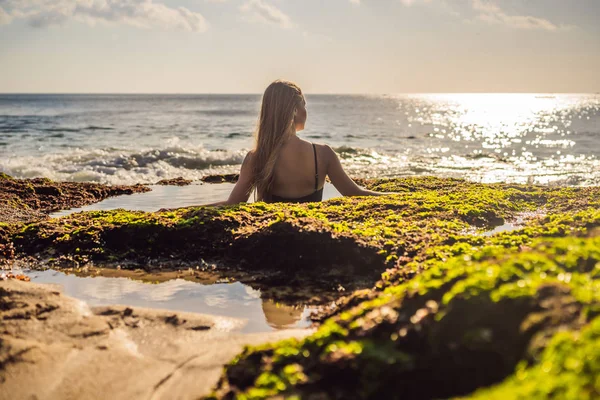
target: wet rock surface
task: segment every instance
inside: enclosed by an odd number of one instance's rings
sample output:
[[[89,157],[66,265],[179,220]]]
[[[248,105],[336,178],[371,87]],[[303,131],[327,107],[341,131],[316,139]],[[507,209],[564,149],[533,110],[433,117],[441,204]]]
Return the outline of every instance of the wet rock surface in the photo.
[[[68,182],[55,182],[45,178],[25,179],[16,179],[0,172],[0,223],[30,222],[45,218],[49,213],[60,210],[79,207],[97,202],[112,196],[145,192],[151,190],[146,186],[142,185],[126,186],[109,186],[101,184]]]
[[[92,265],[113,268],[165,271],[181,269],[206,270],[249,284],[277,301],[325,304],[335,300],[335,306],[322,310],[319,330],[311,336],[246,349],[226,369],[211,398],[269,398],[276,396],[323,399],[370,398],[404,398],[427,399],[490,394],[498,397],[521,390],[535,398],[545,398],[538,392],[524,390],[521,375],[543,380],[542,360],[552,366],[562,348],[594,352],[593,345],[577,342],[579,337],[594,338],[599,307],[600,187],[574,188],[474,183],[453,179],[425,178],[361,181],[368,189],[398,193],[383,197],[333,199],[326,202],[296,205],[259,203],[217,208],[194,207],[148,213],[120,210],[87,212],[58,218],[0,228],[0,245],[4,245],[6,260],[34,259],[39,265],[77,269]],[[588,371],[595,371],[596,363],[567,361],[579,370],[578,379],[566,380],[568,369],[563,362],[550,371],[557,380],[548,389],[555,398],[578,398],[565,393],[567,385],[593,397],[599,392]],[[482,234],[526,214],[527,218],[512,230],[488,235]]]
[[[182,177],[176,177],[178,178],[168,179],[164,179],[157,182],[156,181],[156,185],[173,186],[186,186],[191,184],[193,180],[186,179]]]
[[[201,181],[207,183],[236,183],[239,177],[239,174],[223,174],[221,175],[211,175],[205,176],[201,178]]]
[[[150,190],[147,186],[142,185],[126,186],[110,186],[91,183],[55,182],[45,178],[25,179],[16,179],[0,172],[0,266],[6,265],[8,260],[15,257],[13,244],[9,237],[16,229],[24,224],[47,219],[49,214],[55,211],[83,206],[97,202],[109,197],[135,193],[146,192]]]

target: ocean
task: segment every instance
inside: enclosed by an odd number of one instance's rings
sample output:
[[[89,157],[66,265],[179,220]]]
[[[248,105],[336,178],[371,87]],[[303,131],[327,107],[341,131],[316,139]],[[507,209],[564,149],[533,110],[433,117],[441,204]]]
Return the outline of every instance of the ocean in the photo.
[[[600,185],[600,94],[443,94],[367,95],[313,95],[307,94],[308,119],[306,129],[299,135],[310,141],[329,144],[337,151],[346,170],[353,177],[390,177],[424,175],[465,178],[472,181],[575,185]],[[253,133],[260,105],[260,95],[74,95],[2,94],[0,98],[0,171],[19,178],[44,176],[55,180],[100,182],[114,184],[152,183],[165,178],[183,177],[196,180],[205,175],[237,172],[244,156],[253,144]]]

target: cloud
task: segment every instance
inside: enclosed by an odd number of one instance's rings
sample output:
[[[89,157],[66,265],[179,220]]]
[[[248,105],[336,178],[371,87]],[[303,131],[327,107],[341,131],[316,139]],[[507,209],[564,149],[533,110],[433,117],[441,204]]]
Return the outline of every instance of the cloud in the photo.
[[[472,7],[478,14],[477,19],[489,24],[500,24],[517,29],[538,30],[542,30],[555,31],[566,27],[562,25],[559,26],[545,19],[531,16],[519,15],[507,15],[498,5],[491,1],[483,0],[472,0]]]
[[[411,6],[416,3],[429,3],[433,0],[400,0],[401,3],[406,6]]]
[[[563,25],[557,25],[546,19],[532,16],[522,15],[510,15],[503,11],[499,5],[493,0],[470,0],[470,6],[476,15],[474,19],[492,25],[502,25],[517,29],[554,31],[569,28]],[[411,6],[418,3],[430,3],[434,0],[399,0],[404,6]],[[460,14],[452,10],[448,2],[442,0],[436,2],[449,9],[456,17]]]
[[[274,6],[268,3],[264,0],[249,0],[240,7],[240,8],[247,16],[250,21],[258,22],[276,25],[286,29],[294,26],[290,17]]]
[[[13,19],[24,19],[31,25],[35,27],[45,27],[63,24],[72,19],[93,25],[100,22],[109,23],[120,23],[140,28],[190,31],[195,32],[203,32],[208,28],[208,24],[202,15],[183,7],[173,8],[161,3],[156,3],[151,0],[0,0],[0,23],[4,20],[3,11],[8,17],[8,23]]]
[[[0,9],[0,25],[5,24],[7,24],[11,22],[12,18],[1,6]]]
[[[401,3],[406,6],[410,6],[414,4],[417,1],[415,0],[400,0]]]

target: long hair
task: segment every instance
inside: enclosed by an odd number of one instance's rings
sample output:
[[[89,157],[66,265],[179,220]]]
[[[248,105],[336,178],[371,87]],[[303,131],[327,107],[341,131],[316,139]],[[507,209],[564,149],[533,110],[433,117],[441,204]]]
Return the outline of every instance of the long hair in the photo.
[[[254,158],[253,183],[259,201],[270,201],[274,174],[274,168],[281,149],[286,140],[295,134],[295,116],[297,106],[301,104],[304,98],[301,89],[294,83],[282,80],[276,80],[268,86],[263,95],[261,109],[255,136],[255,147],[253,151]]]

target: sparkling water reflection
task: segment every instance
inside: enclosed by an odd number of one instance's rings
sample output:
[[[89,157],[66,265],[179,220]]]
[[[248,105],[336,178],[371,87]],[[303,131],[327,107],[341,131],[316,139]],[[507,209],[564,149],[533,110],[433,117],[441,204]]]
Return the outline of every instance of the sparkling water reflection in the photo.
[[[432,139],[432,145],[426,149],[429,154],[439,154],[439,159],[432,172],[451,175],[460,175],[473,180],[492,182],[547,183],[557,181],[568,184],[589,183],[598,183],[600,143],[600,105],[597,95],[587,95],[483,94],[424,95],[397,98],[400,109],[405,109],[408,122],[430,130],[428,134]]]

